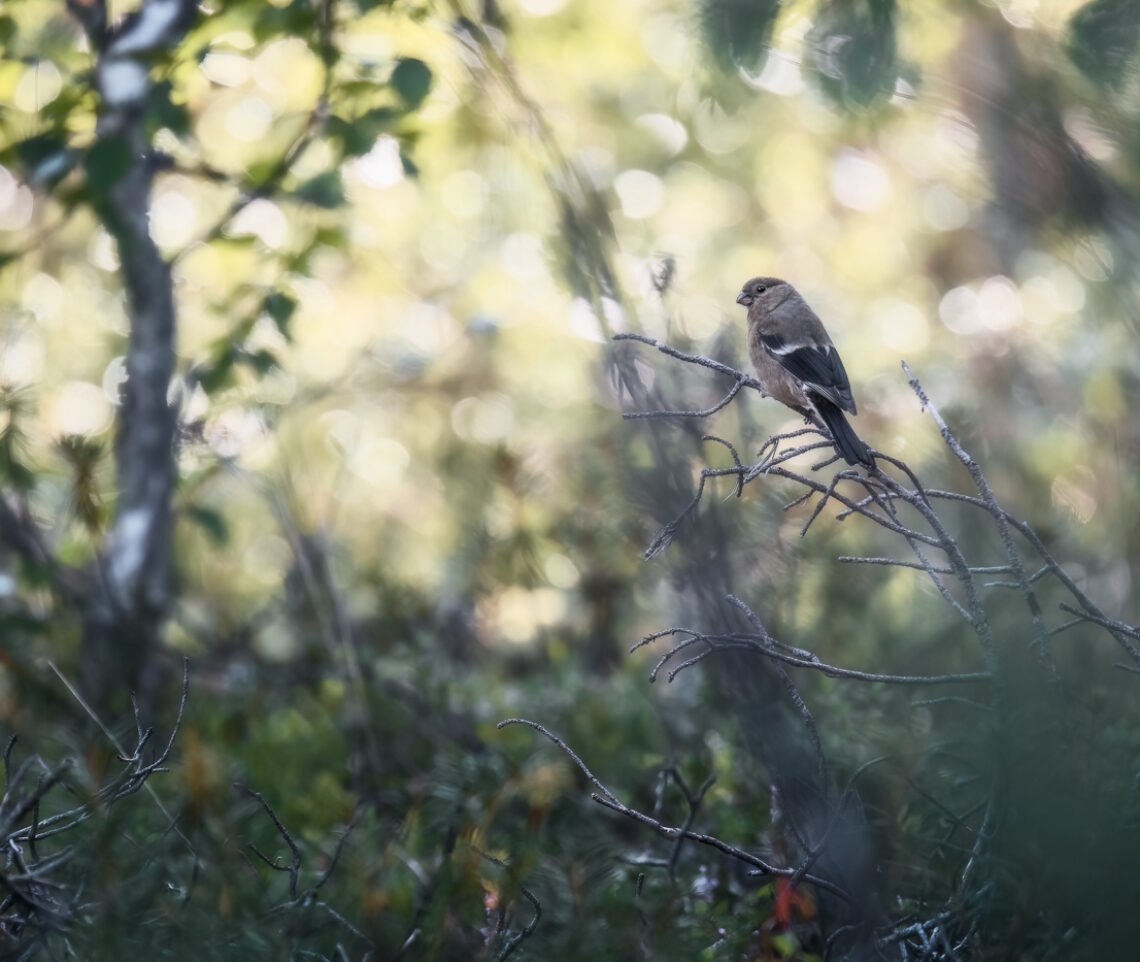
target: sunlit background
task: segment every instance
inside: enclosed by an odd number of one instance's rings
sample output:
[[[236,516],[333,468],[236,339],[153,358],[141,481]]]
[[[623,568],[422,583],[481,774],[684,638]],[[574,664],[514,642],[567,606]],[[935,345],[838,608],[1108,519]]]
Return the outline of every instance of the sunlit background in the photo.
[[[412,24],[378,8],[343,22],[347,65],[386,63],[395,53],[423,58],[435,80],[411,127],[413,172],[391,132],[339,167],[345,205],[332,212],[282,200],[257,199],[226,224],[217,242],[199,244],[237,194],[192,172],[162,175],[152,202],[152,235],[176,264],[182,371],[193,370],[231,336],[242,299],[276,288],[298,301],[288,342],[266,316],[246,333],[245,348],[273,350],[280,366],[207,395],[199,388],[182,396],[186,416],[203,427],[182,454],[185,471],[225,463],[195,494],[223,514],[233,540],[223,563],[183,530],[187,580],[221,602],[210,617],[272,595],[290,555],[272,530],[256,478],[290,477],[297,510],[363,563],[380,564],[430,597],[455,588],[452,560],[466,529],[479,525],[501,540],[565,497],[582,447],[607,418],[593,373],[604,333],[638,328],[706,353],[726,329],[739,360],[743,319],[732,301],[743,279],[761,271],[792,279],[827,323],[845,358],[862,411],[859,427],[877,446],[919,464],[946,456],[906,385],[897,363],[905,358],[993,471],[1014,471],[1008,497],[1048,490],[1047,508],[1088,547],[1130,537],[1117,522],[1123,458],[1136,444],[1127,404],[1134,377],[1132,306],[1110,293],[1114,262],[1125,256],[1103,232],[1029,235],[1009,258],[993,238],[994,192],[973,97],[987,83],[976,34],[1007,44],[1032,39],[1010,71],[1053,71],[1077,2],[1004,4],[964,11],[927,1],[898,17],[899,77],[885,105],[849,113],[800,66],[811,12],[793,9],[779,19],[768,59],[756,73],[719,74],[700,40],[697,9],[660,3],[531,2],[509,9],[510,42],[491,26],[491,39],[509,51],[512,92],[440,9]],[[50,469],[57,438],[74,433],[110,442],[126,325],[113,242],[84,212],[59,227],[60,212],[8,169],[0,170],[0,225],[12,250],[43,234],[52,241],[4,270],[3,382],[32,392],[36,417],[26,425],[32,461]],[[299,38],[256,40],[251,4],[212,17],[188,46],[205,51],[169,74],[193,121],[183,137],[159,129],[155,141],[182,165],[232,175],[272,162],[306,122],[323,84],[318,55]],[[595,190],[613,225],[612,253],[625,299],[604,317],[567,286],[556,252],[563,243],[554,164],[565,161]],[[485,643],[522,642],[572,608],[576,562],[553,542],[541,545],[525,605],[516,584],[484,585]],[[60,61],[5,62],[0,80],[9,134],[31,135],[85,55],[64,43]],[[529,488],[518,504],[503,491],[474,500],[435,460],[444,449],[496,452],[518,459]],[[1075,89],[1057,108],[1065,131],[1098,164],[1125,167],[1118,138],[1071,67],[1060,76]],[[298,182],[328,170],[330,147],[318,140],[294,164]],[[663,305],[650,284],[654,264],[671,256],[677,272]],[[764,430],[791,422],[770,403],[755,412]],[[28,4],[21,16],[51,24],[54,4]],[[1110,602],[1128,597],[1128,579],[1117,579]]]

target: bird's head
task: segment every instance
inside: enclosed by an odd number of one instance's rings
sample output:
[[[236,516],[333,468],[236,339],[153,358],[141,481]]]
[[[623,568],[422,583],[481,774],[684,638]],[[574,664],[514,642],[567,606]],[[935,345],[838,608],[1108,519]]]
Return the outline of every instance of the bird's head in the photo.
[[[773,309],[785,300],[792,293],[792,288],[786,281],[772,277],[756,277],[746,281],[736,299],[736,303],[749,308],[756,304],[767,310]]]

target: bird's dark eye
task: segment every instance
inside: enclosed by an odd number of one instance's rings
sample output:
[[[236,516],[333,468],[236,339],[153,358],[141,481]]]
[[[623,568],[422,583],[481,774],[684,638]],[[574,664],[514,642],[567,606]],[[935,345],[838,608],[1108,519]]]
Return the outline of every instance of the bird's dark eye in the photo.
[[[759,285],[756,289],[756,293],[759,294],[765,293],[767,289],[764,285]]]

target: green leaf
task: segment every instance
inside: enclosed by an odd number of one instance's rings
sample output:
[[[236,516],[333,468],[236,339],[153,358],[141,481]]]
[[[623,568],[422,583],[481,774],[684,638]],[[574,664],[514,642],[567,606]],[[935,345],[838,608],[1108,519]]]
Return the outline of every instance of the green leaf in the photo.
[[[432,71],[423,61],[413,58],[404,58],[399,60],[391,75],[390,82],[409,110],[415,110],[423,101],[429,92],[432,80]]]
[[[350,157],[363,155],[369,152],[380,135],[390,128],[398,113],[391,107],[379,107],[368,111],[355,119],[351,119],[335,116],[329,118],[327,129],[331,138],[340,142],[345,155]]]
[[[341,226],[330,226],[326,225],[318,228],[312,232],[303,246],[293,254],[287,257],[284,263],[288,271],[305,274],[311,270],[311,259],[318,250],[324,247],[340,250],[346,249],[347,237],[345,232]]]
[[[251,161],[247,166],[245,181],[242,188],[266,195],[266,188],[277,189],[276,179],[280,174],[279,166],[280,162],[276,156],[264,156]],[[274,182],[270,183],[272,177]]]
[[[109,190],[123,175],[131,164],[131,152],[126,140],[119,136],[109,136],[98,141],[85,156],[83,165],[86,173],[88,192],[93,201],[98,201],[104,198]]]
[[[316,38],[319,33],[318,12],[317,5],[305,0],[294,0],[286,6],[280,7],[272,4],[258,3],[259,11],[254,22],[252,31],[255,39],[259,41],[272,41],[284,36],[294,36],[302,38]]]
[[[277,358],[272,352],[266,349],[260,349],[255,352],[244,354],[243,359],[246,364],[259,374],[262,375],[279,366]]]
[[[45,128],[49,127],[63,135],[71,126],[73,111],[82,110],[90,116],[95,112],[95,96],[90,87],[82,84],[66,85],[57,97],[40,109],[40,117]]]
[[[61,132],[55,131],[49,131],[20,141],[13,145],[15,155],[24,167],[30,171],[41,165],[51,157],[66,153],[66,142]]]
[[[174,102],[172,98],[173,86],[170,81],[163,81],[154,85],[148,93],[146,105],[148,124],[153,131],[165,127],[180,137],[190,133],[191,125],[189,112],[185,104]]]
[[[342,152],[345,156],[359,156],[367,151],[363,145],[354,125],[353,121],[336,115],[331,115],[326,122],[325,130],[331,140],[340,143]]]
[[[221,514],[213,509],[192,505],[186,509],[187,518],[203,530],[213,545],[218,546],[224,545],[229,540],[229,530],[224,518]]]
[[[345,248],[347,243],[347,236],[342,227],[325,226],[319,228],[314,232],[312,240],[314,247],[321,245],[340,250]]]
[[[235,347],[227,347],[218,358],[199,372],[198,381],[204,392],[209,395],[233,382],[233,367],[238,355]]]
[[[289,325],[292,317],[297,307],[297,301],[291,297],[281,292],[273,292],[266,296],[263,302],[263,308],[269,315],[282,335],[288,340],[290,339]]]
[[[378,87],[383,81],[378,81],[375,77],[377,72],[373,63],[366,63],[359,66],[360,73],[368,79],[347,80],[336,85],[336,93],[338,102],[359,104],[374,102]]]
[[[329,170],[310,179],[299,186],[294,192],[295,196],[316,206],[327,209],[331,209],[341,206],[345,200],[344,190],[339,171],[335,170]]]

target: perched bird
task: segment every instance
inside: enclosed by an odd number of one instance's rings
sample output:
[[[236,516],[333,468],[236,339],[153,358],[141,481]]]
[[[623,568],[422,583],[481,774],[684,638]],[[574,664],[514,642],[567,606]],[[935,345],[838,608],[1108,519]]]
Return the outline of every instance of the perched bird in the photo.
[[[745,283],[736,301],[747,308],[749,354],[765,393],[808,418],[818,415],[830,432],[838,451],[849,464],[875,465],[868,447],[854,432],[843,412],[857,413],[847,374],[838,353],[819,318],[792,285],[783,280],[770,277],[756,277]]]

